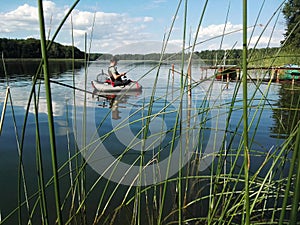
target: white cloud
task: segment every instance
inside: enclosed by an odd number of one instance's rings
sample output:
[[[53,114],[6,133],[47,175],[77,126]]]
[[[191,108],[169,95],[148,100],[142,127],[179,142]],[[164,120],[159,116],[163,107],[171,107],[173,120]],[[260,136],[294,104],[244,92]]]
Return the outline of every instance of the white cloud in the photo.
[[[125,43],[124,44],[123,46],[112,49],[112,53],[115,54],[121,54],[132,53],[132,49],[136,50],[133,52],[136,54],[137,54],[160,53],[162,49],[162,42],[160,41],[146,41],[140,40],[139,42]],[[171,53],[176,53],[181,51],[180,45],[178,45],[176,41],[174,42],[170,41],[167,45],[166,52]]]
[[[34,24],[36,28],[34,29],[37,30],[38,28],[38,16],[37,11],[34,7],[27,5],[29,4],[24,4],[23,6],[19,6],[17,9],[7,13],[1,13],[0,16],[0,33],[8,33],[13,32],[20,29],[25,30],[33,29],[35,28],[31,25]]]
[[[75,42],[80,44],[76,46],[83,50],[85,33],[90,35],[93,30],[93,43],[96,43],[96,48],[93,48],[92,51],[109,52],[111,48],[108,46],[117,47],[121,46],[125,43],[130,43],[141,39],[145,40],[152,35],[144,31],[147,27],[146,24],[153,21],[153,17],[132,17],[124,13],[120,14],[116,13],[95,12],[83,11],[76,9],[72,10],[72,17],[73,33],[75,38]],[[0,34],[2,37],[15,38],[39,37],[38,10],[36,6],[32,6],[28,4],[24,4],[12,11],[4,13],[0,13]],[[47,32],[51,27],[51,34],[54,31],[65,15],[68,10],[66,7],[62,8],[58,7],[53,1],[43,1],[44,13]],[[71,20],[69,19],[64,25],[56,41],[63,43],[71,43]],[[93,27],[94,17],[95,19],[95,26]],[[28,30],[27,31],[25,35],[24,30]]]
[[[251,39],[250,43],[250,47],[252,47],[256,46],[256,48],[265,48],[269,46],[269,45],[271,46],[278,45],[283,39],[283,35],[277,35],[272,37],[268,36],[264,36],[260,37],[259,35],[257,36],[253,36]]]
[[[225,26],[225,24],[212,24],[206,27],[201,26],[199,33],[199,37],[202,38],[207,38],[216,37],[222,35],[223,33],[227,34],[225,33],[239,32],[243,31],[242,30],[242,25],[240,24],[231,24],[230,22],[226,24],[226,27]],[[225,32],[224,31],[224,27],[225,29]]]
[[[156,4],[165,3],[167,1],[165,0],[154,0],[153,3]]]
[[[108,13],[99,11],[93,12],[80,10],[76,8],[72,12],[72,20],[73,30],[76,46],[84,51],[84,36],[87,33],[89,39],[93,31],[92,52],[105,52],[110,53],[115,49],[122,49],[125,45],[127,50],[132,52],[130,53],[142,52],[147,41],[153,43],[146,46],[155,48],[153,50],[146,48],[150,51],[156,51],[160,52],[161,46],[158,42],[160,42],[164,34],[156,34],[160,27],[157,26],[165,26],[156,18],[148,16],[139,16],[133,17],[126,13]],[[30,37],[39,38],[38,12],[37,7],[28,4],[24,4],[11,11],[0,13],[0,36],[11,38],[25,38]],[[224,41],[221,48],[241,47],[241,41],[242,25],[228,22],[225,28],[225,24],[212,24],[205,26],[201,26],[197,41],[198,45],[196,50],[205,49],[216,49],[220,48],[220,38],[225,32]],[[46,27],[46,31],[51,30],[52,34],[67,12],[69,6],[58,6],[52,1],[43,1]],[[175,52],[182,45],[181,35],[182,29],[179,25],[182,19],[178,17],[169,42]],[[71,43],[71,21],[70,17],[63,27],[55,41],[70,45]],[[259,41],[259,47],[266,47],[270,40],[271,47],[278,44],[282,38],[282,33],[274,33],[272,39],[269,38],[271,31],[266,31]],[[258,28],[252,39],[252,46],[260,35],[259,32],[262,32],[262,28]],[[153,0],[158,4],[166,2],[163,0]],[[94,17],[95,23],[93,28]],[[153,28],[149,29],[150,25]]]
[[[221,37],[223,40],[221,48],[225,49],[238,48],[242,48],[242,24],[234,24],[230,23],[224,24],[213,24],[206,27],[201,26],[198,36],[197,43],[200,45],[196,47],[198,50],[213,49],[219,49],[221,42]],[[261,24],[256,26],[249,26],[248,31],[248,40],[251,36],[250,47],[254,47],[256,44],[256,48],[275,47],[279,46],[280,42],[283,38],[282,33],[283,35],[283,30],[275,30],[271,37],[272,28],[265,29]],[[254,36],[252,34],[254,28]]]
[[[54,9],[55,11],[56,5],[54,2],[50,1],[43,1],[43,8],[45,13],[49,12],[52,13],[53,11]]]
[[[153,18],[151,17],[144,17],[144,22],[152,22],[153,20]]]

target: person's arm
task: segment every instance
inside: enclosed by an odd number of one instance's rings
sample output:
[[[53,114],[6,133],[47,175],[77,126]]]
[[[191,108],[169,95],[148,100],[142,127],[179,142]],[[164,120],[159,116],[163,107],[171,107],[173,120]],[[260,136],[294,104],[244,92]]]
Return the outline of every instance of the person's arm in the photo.
[[[110,70],[111,74],[113,75],[114,79],[117,79],[125,75],[127,73],[120,73],[122,74],[118,73],[118,72],[115,67],[111,67]]]
[[[123,73],[119,74],[113,73],[114,79],[117,79],[125,75],[127,73]]]

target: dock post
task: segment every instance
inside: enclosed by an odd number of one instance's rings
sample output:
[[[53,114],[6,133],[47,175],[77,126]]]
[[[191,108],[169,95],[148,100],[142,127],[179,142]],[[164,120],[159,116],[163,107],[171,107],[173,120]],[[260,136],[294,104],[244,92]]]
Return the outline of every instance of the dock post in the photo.
[[[272,68],[271,73],[271,75],[270,80],[273,81],[275,72]]]
[[[191,72],[191,61],[188,66],[188,73],[187,71],[188,79],[188,96],[191,97],[191,87],[192,79],[191,75],[192,77]]]
[[[172,74],[174,78],[174,64],[172,64]]]
[[[204,79],[203,78],[203,72],[204,70],[201,66],[200,69],[201,72],[200,75],[201,73],[200,80]]]
[[[173,63],[172,66],[172,70],[171,68],[172,74],[172,89],[174,86],[174,77],[175,67]]]
[[[226,89],[228,89],[229,85],[229,73],[227,73],[226,76]]]
[[[275,70],[276,78],[276,82],[279,83],[279,73],[277,67]]]

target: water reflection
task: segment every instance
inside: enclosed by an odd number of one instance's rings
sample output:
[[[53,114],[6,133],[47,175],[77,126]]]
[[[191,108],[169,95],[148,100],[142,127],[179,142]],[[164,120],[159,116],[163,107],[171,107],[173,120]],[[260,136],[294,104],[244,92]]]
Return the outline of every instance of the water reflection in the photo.
[[[281,86],[278,92],[278,100],[276,106],[273,110],[272,117],[275,121],[274,126],[271,127],[271,131],[270,136],[274,138],[280,138],[284,139],[290,135],[300,120],[299,105],[300,97],[299,93],[300,93],[300,84],[291,85],[290,83],[285,83],[281,85]]]
[[[93,94],[93,98],[96,98],[98,106],[101,108],[107,108],[111,109],[111,115],[112,119],[117,120],[118,120],[122,118],[120,115],[121,111],[120,109],[122,108],[126,108],[126,105],[130,104],[129,99],[134,96],[136,97],[141,95],[143,91],[139,91],[124,93],[106,93],[100,92],[96,89],[94,89]]]
[[[9,60],[5,62],[5,69],[2,63],[0,65],[0,77],[4,77],[5,75],[5,70],[7,75],[10,76],[22,75],[23,76],[29,75],[31,76],[35,74],[40,64],[40,60]],[[70,60],[59,60],[55,61],[51,60],[49,62],[49,71],[52,76],[61,74],[67,71],[69,71],[73,69],[73,62]],[[84,64],[82,61],[75,61],[74,64],[74,69],[77,70],[82,68]]]

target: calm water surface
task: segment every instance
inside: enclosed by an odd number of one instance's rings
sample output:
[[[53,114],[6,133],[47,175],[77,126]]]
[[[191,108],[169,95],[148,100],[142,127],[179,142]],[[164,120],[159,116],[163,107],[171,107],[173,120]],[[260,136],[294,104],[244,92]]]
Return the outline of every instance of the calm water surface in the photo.
[[[85,108],[88,116],[86,129],[89,129],[89,120],[102,128],[96,134],[100,137],[124,121],[131,124],[131,132],[139,138],[138,129],[145,122],[138,119],[147,114],[149,110],[137,111],[142,105],[147,105],[153,94],[153,87],[157,71],[152,64],[125,62],[120,61],[118,67],[120,72],[131,70],[127,76],[134,80],[138,80],[143,87],[143,93],[134,93],[115,99],[115,96],[109,95],[105,98],[92,96],[91,94],[78,91],[56,84],[52,83],[52,100],[58,158],[58,162],[60,166],[68,160],[69,154],[74,154],[75,144],[74,137],[75,125],[81,126],[75,117],[75,113],[80,119]],[[19,163],[17,142],[20,142],[23,126],[25,113],[31,88],[33,71],[22,68],[16,69],[8,76],[11,98],[7,106],[2,132],[0,138],[0,211],[3,219],[9,213],[16,208],[18,200],[18,167]],[[250,101],[249,120],[251,126],[250,139],[253,139],[251,148],[256,150],[258,156],[253,156],[253,164],[251,168],[254,172],[264,159],[262,155],[277,148],[289,134],[294,122],[285,110],[278,110],[296,103],[299,93],[297,85],[292,89],[290,84],[283,84],[271,83],[269,90],[267,84],[261,84],[259,91],[255,91],[255,84],[249,84],[249,96],[256,96]],[[170,145],[171,138],[167,131],[172,129],[172,125],[175,121],[177,109],[179,104],[176,98],[179,94],[180,76],[175,73],[173,80],[170,64],[164,64],[160,69],[159,76],[155,93],[156,99],[151,113],[158,116],[152,119],[160,121],[164,120],[163,128],[158,128],[165,130],[161,134],[164,146]],[[30,105],[24,141],[23,160],[27,190],[29,196],[34,196],[37,190],[36,167],[36,128],[34,108],[32,104]],[[78,66],[74,73],[67,67],[57,66],[52,75],[52,79],[73,87],[73,75],[75,79],[75,86],[79,88],[93,92],[90,82],[102,69],[106,72],[107,62],[95,62],[90,64],[86,72],[83,67]],[[36,88],[39,93],[39,115],[38,119],[40,134],[45,176],[47,181],[52,175],[50,149],[48,133],[47,112],[44,86],[41,85],[40,89]],[[240,89],[237,93],[237,98],[226,133],[225,131],[228,150],[237,148],[242,140],[242,123],[241,119],[242,93]],[[232,97],[235,93],[237,83],[231,82],[227,90],[224,83],[216,80],[211,97],[216,93],[221,93],[221,102],[223,106],[223,113],[228,114]],[[106,139],[103,146],[113,155],[117,157],[123,150],[119,146],[130,142],[134,136],[122,141],[122,136],[129,137],[129,132],[125,135],[120,132]],[[194,87],[192,101],[198,106],[205,103],[204,97],[212,81],[205,81]],[[92,199],[99,199],[99,195],[106,184],[105,180],[101,180],[88,199],[88,209],[92,212],[96,211],[97,205]],[[87,174],[86,185],[90,186],[98,179],[97,167],[87,165]],[[121,159],[123,164],[136,165],[139,151],[131,151]],[[67,175],[69,167],[64,167],[60,172],[61,176],[62,192],[67,192],[70,180]],[[2,111],[7,85],[5,77],[0,77],[0,113]],[[113,208],[119,205],[127,189],[125,184],[124,189],[120,188],[109,207]],[[196,64],[192,68],[194,80],[199,80],[201,75],[200,65]],[[261,95],[267,96],[266,106],[262,107]],[[161,110],[166,104],[170,105],[166,114]],[[162,151],[161,157],[166,159],[168,151]],[[108,185],[108,190],[113,190],[115,183]],[[155,140],[152,145],[148,143],[155,153]],[[152,155],[145,154],[145,159],[150,160]],[[220,121],[220,125],[225,129],[225,121]],[[16,219],[16,215],[9,220],[12,224]],[[134,114],[129,120],[125,120],[130,114]],[[54,210],[53,202],[48,208]],[[153,126],[150,134],[158,127]],[[47,190],[49,195],[53,194],[51,190]],[[205,173],[207,167],[200,170]],[[279,121],[284,121],[284,127]],[[170,90],[166,93],[167,85]],[[207,126],[214,122],[207,122]],[[68,200],[65,204],[71,204]],[[22,216],[26,217],[25,211]],[[180,66],[176,66],[179,71]],[[76,100],[74,105],[74,95]],[[118,100],[112,104],[113,100]],[[91,123],[91,127],[96,125]]]

